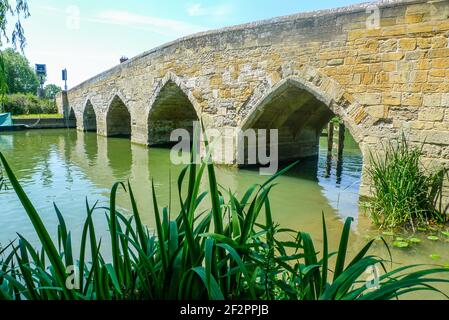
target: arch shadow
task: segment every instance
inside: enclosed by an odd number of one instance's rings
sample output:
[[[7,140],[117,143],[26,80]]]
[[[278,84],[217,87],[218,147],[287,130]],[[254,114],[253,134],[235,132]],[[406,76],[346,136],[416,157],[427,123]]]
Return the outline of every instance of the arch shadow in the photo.
[[[130,112],[128,108],[123,101],[118,95],[114,95],[109,105],[106,117],[106,136],[113,137],[122,137],[131,138],[131,116]]]
[[[69,113],[67,120],[67,127],[70,128],[76,128],[77,126],[77,120],[75,112],[73,107],[71,107]]]
[[[148,145],[155,147],[164,147],[173,145],[174,142],[170,141],[170,136],[173,131],[179,129],[186,130],[192,138],[194,122],[200,120],[195,107],[196,102],[192,100],[188,93],[186,93],[180,81],[176,81],[173,77],[167,77],[155,94],[153,102],[150,107],[147,120],[148,122]]]
[[[84,131],[96,132],[97,130],[97,119],[95,110],[90,100],[87,100],[87,101],[84,108],[83,117],[83,125]]]

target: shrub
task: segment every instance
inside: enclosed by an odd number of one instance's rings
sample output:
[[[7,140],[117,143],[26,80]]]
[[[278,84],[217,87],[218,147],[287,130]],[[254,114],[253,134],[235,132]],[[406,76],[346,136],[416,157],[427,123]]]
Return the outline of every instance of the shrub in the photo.
[[[387,228],[402,227],[409,227],[414,228],[434,223],[444,223],[447,219],[446,211],[449,207],[443,208],[441,200],[443,186],[448,170],[443,168],[432,172],[423,168],[421,163],[422,149],[410,147],[404,136],[397,144],[390,142],[384,149],[384,155],[371,155],[371,161],[368,174],[373,183],[374,191],[373,197],[368,202],[369,213],[372,219],[377,225]]]
[[[41,99],[36,96],[32,94],[19,94],[7,95],[4,102],[4,112],[9,112],[15,115],[40,114],[52,114],[57,113],[57,108],[55,100]]]
[[[92,217],[99,208],[86,202],[87,216],[80,242],[80,253],[73,253],[72,240],[62,214],[55,205],[55,210],[59,220],[58,245],[54,244],[38,213],[21,187],[1,152],[0,159],[11,184],[22,203],[39,237],[42,247],[41,251],[34,249],[27,240],[19,235],[19,240],[0,251],[0,299],[55,300],[77,299],[84,300],[149,299],[164,300],[221,299],[288,299],[297,300],[330,299],[395,299],[408,292],[427,290],[438,291],[430,284],[448,282],[447,277],[449,270],[439,267],[414,270],[417,266],[407,266],[379,275],[377,284],[367,286],[365,269],[377,265],[384,268],[387,261],[367,254],[373,242],[369,242],[351,262],[346,261],[351,221],[347,220],[343,230],[338,253],[329,252],[326,227],[323,218],[323,248],[320,258],[308,233],[294,233],[293,241],[283,242],[277,236],[294,231],[280,229],[274,225],[268,197],[276,175],[263,184],[251,186],[240,200],[230,190],[226,195],[220,192],[212,164],[204,162],[200,165],[191,164],[181,172],[178,181],[178,193],[181,210],[174,216],[169,207],[160,210],[153,185],[153,212],[156,222],[155,231],[151,232],[142,224],[131,186],[118,183],[112,187],[109,207],[100,209],[106,210],[111,242],[111,259],[106,259],[101,244],[97,239]],[[116,195],[121,187],[128,192],[132,210],[131,218],[125,216],[116,209]],[[67,283],[71,276],[67,271],[74,266],[78,266],[80,277],[79,286],[69,287]],[[206,169],[208,174],[209,192],[199,192]],[[206,197],[210,198],[209,210],[199,209]],[[261,214],[265,214],[264,224],[256,223]],[[335,254],[337,258],[333,267],[330,260]],[[90,251],[91,261],[85,258]],[[446,276],[438,278],[439,272]]]

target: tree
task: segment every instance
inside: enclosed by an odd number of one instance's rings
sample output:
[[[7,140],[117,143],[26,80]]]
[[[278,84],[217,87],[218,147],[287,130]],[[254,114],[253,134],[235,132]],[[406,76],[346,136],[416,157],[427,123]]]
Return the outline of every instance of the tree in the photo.
[[[15,6],[12,7],[9,0],[0,0],[0,48],[9,43],[16,49],[18,44],[22,52],[26,44],[26,41],[23,28],[21,24],[21,18],[26,18],[30,16],[28,7],[27,0],[15,0]],[[2,51],[0,51],[0,95],[3,96],[7,92],[8,88],[7,86],[5,65]],[[8,26],[12,24],[8,23],[8,18],[13,16],[16,20],[10,38],[8,35]]]
[[[38,78],[33,69],[30,65],[27,59],[22,55],[13,49],[9,48],[3,51],[4,69],[6,77],[6,81],[8,88],[7,93],[11,94],[18,93],[31,93],[35,94],[39,86],[39,82]]]
[[[49,84],[45,86],[44,90],[44,94],[45,98],[50,99],[55,99],[56,94],[62,91],[61,87],[58,86],[54,84]]]

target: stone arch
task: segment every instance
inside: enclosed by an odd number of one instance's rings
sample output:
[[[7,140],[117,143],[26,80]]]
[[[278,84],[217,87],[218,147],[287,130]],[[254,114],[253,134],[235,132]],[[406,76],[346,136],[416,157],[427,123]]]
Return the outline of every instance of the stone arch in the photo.
[[[106,116],[106,136],[118,136],[131,137],[131,114],[128,108],[120,96],[117,94],[113,96],[113,97],[108,105],[108,108]]]
[[[170,136],[171,132],[176,129],[186,129],[191,135],[193,132],[193,123],[199,119],[198,111],[200,110],[197,101],[183,83],[180,78],[169,72],[158,84],[150,101],[150,107],[147,120],[148,124],[148,145],[152,146],[171,145]]]
[[[364,160],[366,159],[365,141],[366,133],[378,120],[370,116],[360,104],[335,81],[311,68],[306,68],[301,74],[287,77],[271,86],[269,78],[261,84],[247,101],[240,109],[240,123],[239,128],[244,131],[251,128],[258,129],[279,129],[279,161],[287,161],[307,157],[318,156],[320,134],[325,125],[335,116],[339,116],[360,147]],[[251,148],[248,146],[237,145],[237,158],[247,160],[247,155],[238,153]],[[364,182],[366,175],[366,167],[364,162],[361,186],[361,193],[365,193]]]
[[[305,71],[307,77],[295,76],[291,76],[283,79],[273,85],[268,85],[269,80],[264,81],[254,92],[250,98],[240,109],[240,117],[241,119],[239,127],[243,130],[251,128],[271,103],[275,100],[277,96],[290,89],[296,89],[297,93],[301,93],[306,100],[314,101],[318,104],[322,111],[329,111],[340,118],[348,129],[359,145],[363,144],[365,135],[364,132],[367,127],[375,124],[378,119],[374,119],[367,113],[361,105],[336,82],[323,74],[319,74],[316,70],[309,68],[309,71]],[[285,116],[283,111],[280,116]],[[319,119],[315,119],[319,124]],[[310,74],[316,74],[312,77]],[[301,115],[299,111],[297,115]]]
[[[93,104],[92,104],[90,99],[88,99],[85,104],[83,114],[83,125],[84,131],[91,131],[96,132],[97,130],[97,118],[95,110]]]
[[[67,126],[70,128],[76,128],[77,126],[77,120],[75,110],[73,107],[70,107],[69,112],[67,119]]]

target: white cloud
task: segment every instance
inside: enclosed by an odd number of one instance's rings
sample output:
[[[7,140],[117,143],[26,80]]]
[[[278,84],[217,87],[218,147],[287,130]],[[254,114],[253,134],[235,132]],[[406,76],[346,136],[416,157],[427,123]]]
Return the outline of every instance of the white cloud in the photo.
[[[142,28],[157,33],[170,36],[180,36],[195,33],[204,30],[204,28],[198,25],[192,24],[177,20],[170,19],[166,19],[138,14],[126,11],[107,10],[109,11],[103,11],[97,14],[95,19],[91,19],[91,21],[125,26],[137,28]]]
[[[205,7],[199,3],[195,3],[187,6],[187,12],[189,16],[215,16],[213,17],[223,16],[227,15],[231,13],[233,9],[231,5],[229,4],[223,4],[209,7]]]
[[[171,37],[179,37],[202,31],[208,28],[199,25],[172,19],[167,19],[151,16],[144,15],[127,11],[113,10],[106,10],[90,16],[80,16],[79,19],[87,22],[108,24],[131,27],[131,28],[144,30]],[[53,16],[56,15],[66,18],[68,17],[68,11],[60,8],[51,6],[37,6],[36,8],[43,13]]]

